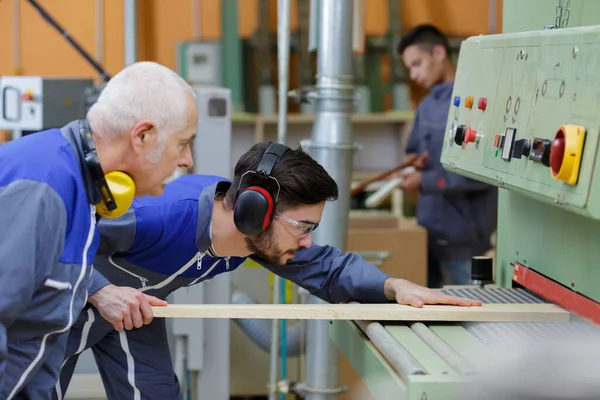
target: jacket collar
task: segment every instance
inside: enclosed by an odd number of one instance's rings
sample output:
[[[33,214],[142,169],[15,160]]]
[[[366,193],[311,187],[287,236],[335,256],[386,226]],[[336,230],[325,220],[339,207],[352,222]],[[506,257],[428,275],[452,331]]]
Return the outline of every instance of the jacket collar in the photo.
[[[91,130],[87,121],[88,120],[77,120],[73,121],[61,128],[61,133],[69,142],[73,148],[76,157],[82,173],[82,177],[87,196],[89,202],[94,205],[100,203],[101,197],[94,183],[94,181],[85,161],[85,157],[81,141],[81,130]]]
[[[430,92],[432,96],[436,99],[443,99],[448,98],[451,96],[454,84],[454,81],[449,81],[451,82],[446,82],[437,84],[431,87]]]
[[[232,182],[224,181],[220,181],[209,186],[204,189],[198,198],[197,207],[196,243],[199,250],[208,249],[212,242],[210,235],[210,229],[213,216],[214,201],[217,193],[226,193]]]

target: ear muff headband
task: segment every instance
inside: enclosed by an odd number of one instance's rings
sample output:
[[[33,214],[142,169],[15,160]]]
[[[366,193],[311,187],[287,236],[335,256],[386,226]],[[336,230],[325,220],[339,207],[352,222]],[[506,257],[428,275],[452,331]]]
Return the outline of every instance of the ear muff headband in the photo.
[[[274,166],[290,148],[280,143],[271,143],[265,151],[256,171],[248,171],[243,174],[238,185],[238,190],[234,204],[234,223],[239,231],[248,236],[256,236],[265,230],[269,227],[273,217],[279,196],[280,188],[279,181],[270,175]],[[258,174],[275,182],[277,186],[277,191],[275,199],[267,188],[257,185],[251,186],[240,192],[241,183],[247,174]]]
[[[92,137],[91,129],[85,122],[79,124],[79,128],[84,156],[85,162],[93,180],[93,184],[97,191],[100,197],[100,201],[95,205],[97,214],[105,218],[117,218],[121,216],[128,210],[132,203],[136,192],[135,184],[132,178],[124,172],[118,171],[111,171],[105,175],[100,164]]]

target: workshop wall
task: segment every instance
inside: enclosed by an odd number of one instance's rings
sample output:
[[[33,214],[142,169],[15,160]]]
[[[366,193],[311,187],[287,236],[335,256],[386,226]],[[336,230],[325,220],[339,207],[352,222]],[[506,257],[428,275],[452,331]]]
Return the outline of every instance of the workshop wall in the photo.
[[[19,54],[15,53],[14,16],[14,1],[4,0],[0,2],[0,75],[19,74],[54,76],[98,76],[95,71],[72,46],[49,25],[27,1],[18,1],[20,13],[20,27]],[[38,0],[67,32],[73,37],[94,57],[98,57],[111,75],[124,66],[123,19],[123,0],[104,0],[104,14],[103,35],[100,39],[100,54],[97,50],[95,0]],[[171,1],[157,0],[139,1],[139,18],[138,22],[139,40],[139,59],[156,61],[176,69],[176,46],[179,41],[193,39],[192,1],[178,0],[175,8]],[[435,23],[449,36],[462,37],[488,32],[488,0],[403,0],[401,10],[403,31],[423,22]],[[221,0],[201,0],[200,24],[203,39],[219,39],[221,30]],[[371,35],[382,35],[388,30],[388,0],[367,0],[366,5],[366,32]],[[242,37],[249,37],[256,28],[258,19],[258,0],[238,1],[239,13],[239,32]],[[275,33],[277,24],[277,0],[271,0],[271,29]],[[291,0],[291,29],[295,30],[298,24],[295,0]],[[497,27],[501,27],[502,0],[497,0]],[[382,77],[385,81],[389,71],[387,63],[382,63]],[[291,86],[297,86],[292,80]]]

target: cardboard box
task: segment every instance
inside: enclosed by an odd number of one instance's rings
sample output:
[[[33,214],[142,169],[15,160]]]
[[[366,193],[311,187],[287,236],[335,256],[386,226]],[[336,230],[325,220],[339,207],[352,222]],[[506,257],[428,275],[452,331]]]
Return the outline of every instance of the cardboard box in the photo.
[[[369,226],[369,228],[353,228],[349,230],[347,238],[347,250],[354,252],[389,252],[389,257],[383,261],[381,268],[385,272],[395,277],[406,279],[421,285],[427,285],[427,231],[412,220],[396,219],[396,227],[374,228],[370,225],[386,225],[382,221],[375,219],[361,221],[362,226]],[[389,220],[385,223],[390,224]]]
[[[400,219],[398,216],[386,211],[373,211],[353,210],[349,212],[348,228],[349,230],[362,229],[396,229],[400,224]]]

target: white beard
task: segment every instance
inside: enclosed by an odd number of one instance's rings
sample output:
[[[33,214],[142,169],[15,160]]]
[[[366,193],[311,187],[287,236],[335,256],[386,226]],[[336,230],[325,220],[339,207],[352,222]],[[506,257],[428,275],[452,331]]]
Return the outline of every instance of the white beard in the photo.
[[[175,171],[164,180],[164,184],[167,184],[173,181],[186,174],[186,170],[185,168],[177,167]]]

